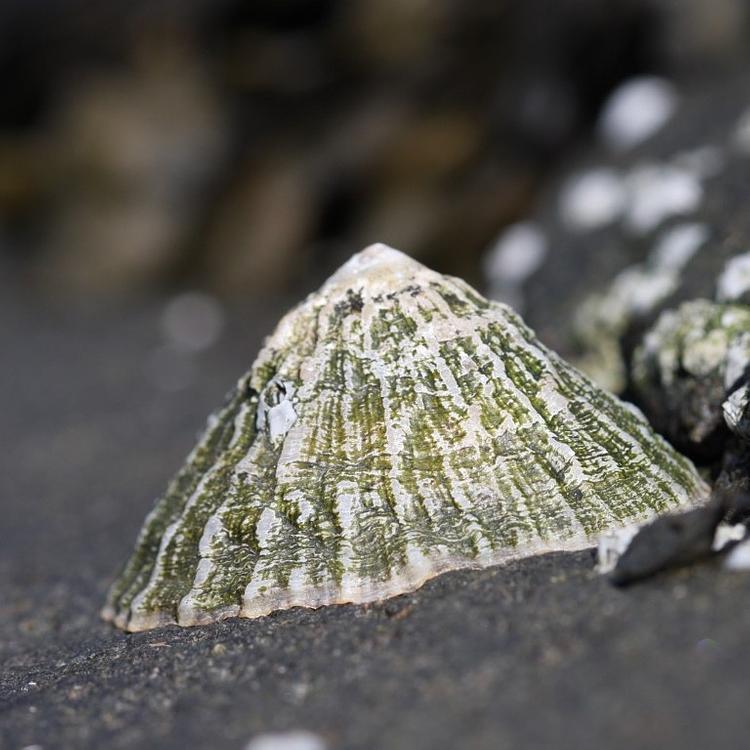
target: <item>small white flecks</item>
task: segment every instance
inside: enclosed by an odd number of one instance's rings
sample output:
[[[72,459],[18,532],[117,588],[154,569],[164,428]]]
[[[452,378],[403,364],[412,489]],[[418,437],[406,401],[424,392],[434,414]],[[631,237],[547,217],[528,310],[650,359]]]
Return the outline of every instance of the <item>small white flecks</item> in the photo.
[[[709,230],[707,225],[700,223],[684,223],[671,228],[662,235],[653,251],[653,260],[657,266],[677,271],[682,269],[708,239]]]
[[[547,242],[544,234],[538,226],[530,222],[520,222],[506,228],[486,256],[484,262],[486,275],[495,282],[503,284],[516,285],[524,281],[540,267],[547,253]]]
[[[614,530],[601,536],[598,541],[597,552],[597,571],[601,574],[605,574],[614,570],[619,559],[625,551],[640,528],[641,524],[632,524],[622,528]]]
[[[615,221],[621,216],[626,204],[627,194],[623,180],[616,170],[606,168],[598,168],[574,176],[563,186],[560,198],[560,211],[562,219],[572,230],[587,231],[603,227]]]
[[[747,527],[743,524],[736,524],[720,523],[716,530],[712,544],[712,551],[720,551],[728,544],[732,542],[741,541],[747,533]]]
[[[729,570],[734,571],[746,571],[750,570],[750,539],[736,545],[728,554],[724,562],[724,567]]]
[[[327,750],[327,744],[320,736],[311,732],[301,730],[262,734],[255,737],[246,744],[245,750]]]
[[[677,154],[672,161],[675,166],[688,171],[695,175],[699,179],[703,180],[715,176],[720,173],[725,164],[725,158],[722,149],[716,145],[708,144],[697,148]]]
[[[613,150],[623,151],[635,146],[654,134],[671,118],[678,104],[678,97],[674,86],[667,80],[651,76],[633,78],[619,86],[608,98],[604,106],[597,125],[601,139]]]
[[[718,301],[725,302],[738,301],[750,293],[750,252],[735,256],[727,262],[718,278],[716,296]]]
[[[735,148],[744,155],[750,155],[750,107],[743,112],[738,121],[732,137],[732,141]]]
[[[166,340],[176,348],[186,352],[198,352],[206,350],[218,340],[224,325],[224,316],[222,308],[216,299],[204,293],[198,292],[188,292],[177,295],[167,303],[161,317],[161,327]]]
[[[635,168],[627,177],[630,198],[625,221],[629,229],[638,234],[646,234],[654,229],[671,216],[688,214],[698,208],[703,196],[703,189],[696,176],[684,169],[669,165],[650,164]]]

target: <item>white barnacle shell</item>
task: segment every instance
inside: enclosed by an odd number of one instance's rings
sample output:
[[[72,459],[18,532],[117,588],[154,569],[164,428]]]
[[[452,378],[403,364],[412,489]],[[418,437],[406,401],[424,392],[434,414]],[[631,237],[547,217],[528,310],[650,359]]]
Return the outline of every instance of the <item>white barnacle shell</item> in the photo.
[[[416,589],[427,579],[449,569],[487,566],[530,554],[590,546],[601,533],[704,498],[707,489],[690,463],[653,432],[640,412],[603,391],[544,346],[509,307],[486,300],[462,281],[432,272],[396,250],[377,244],[354,256],[318,290],[283,318],[246,375],[215,418],[146,521],[131,559],[111,589],[104,615],[126,630],[141,630],[172,622],[188,626],[237,615],[255,618],[281,608],[377,600]]]

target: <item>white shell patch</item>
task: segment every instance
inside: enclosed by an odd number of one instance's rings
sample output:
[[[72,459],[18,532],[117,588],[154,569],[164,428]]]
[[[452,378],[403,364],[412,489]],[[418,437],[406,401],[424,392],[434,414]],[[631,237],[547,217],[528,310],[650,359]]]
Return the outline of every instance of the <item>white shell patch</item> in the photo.
[[[274,378],[260,396],[256,418],[256,426],[258,430],[268,429],[270,440],[274,441],[285,436],[297,419],[297,415],[292,402],[295,391],[294,385],[290,382]]]

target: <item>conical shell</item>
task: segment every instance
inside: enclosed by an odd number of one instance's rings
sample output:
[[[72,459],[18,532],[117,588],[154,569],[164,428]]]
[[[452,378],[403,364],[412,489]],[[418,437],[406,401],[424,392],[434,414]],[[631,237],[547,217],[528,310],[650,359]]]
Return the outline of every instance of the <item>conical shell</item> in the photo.
[[[145,523],[133,555],[111,590],[104,615],[125,629],[142,630],[165,624],[195,625],[231,616],[257,617],[282,608],[377,600],[415,589],[427,579],[447,569],[485,566],[539,552],[585,547],[603,531],[705,498],[706,488],[690,463],[655,435],[639,412],[606,393],[543,346],[509,307],[487,301],[462,281],[436,274],[395,250],[376,244],[351,259],[318,291],[285,316],[223,408],[211,417],[204,435]]]

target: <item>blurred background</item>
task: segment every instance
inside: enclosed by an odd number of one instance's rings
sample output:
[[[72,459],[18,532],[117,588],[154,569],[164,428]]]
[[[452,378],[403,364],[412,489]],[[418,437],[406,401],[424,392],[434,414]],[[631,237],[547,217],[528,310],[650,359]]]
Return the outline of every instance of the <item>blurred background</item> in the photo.
[[[163,324],[178,338],[184,320],[203,320],[205,341],[219,324],[220,302],[294,298],[313,288],[349,255],[376,240],[390,243],[444,272],[460,275],[481,286],[480,258],[503,228],[526,215],[549,180],[587,142],[606,97],[622,80],[653,73],[688,91],[746,68],[750,51],[750,5],[743,0],[423,0],[5,0],[0,6],[0,66],[4,88],[0,109],[0,274],[4,289],[57,304],[109,308],[135,299],[194,289],[210,294],[181,296]]]
[[[633,598],[607,594],[592,578],[585,554],[570,575],[546,561],[520,576],[518,589],[480,579],[474,643],[444,659],[451,621],[402,620],[411,606],[350,624],[329,612],[302,640],[289,619],[133,640],[97,622],[106,589],[129,554],[144,517],[229,387],[251,364],[281,314],[355,252],[378,240],[393,245],[440,271],[456,275],[518,308],[544,341],[618,391],[627,386],[627,357],[660,310],[678,300],[709,296],[727,259],[750,248],[750,1],[740,0],[0,0],[0,675],[0,747],[62,747],[242,747],[241,739],[301,721],[302,728],[339,727],[344,738],[368,732],[455,746],[560,747],[640,747],[646,734],[661,748],[714,747],[721,732],[745,747],[748,607],[737,606],[742,584],[707,576],[667,581]],[[316,672],[330,650],[333,683]],[[413,671],[391,671],[390,651]]]

